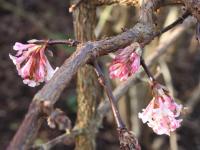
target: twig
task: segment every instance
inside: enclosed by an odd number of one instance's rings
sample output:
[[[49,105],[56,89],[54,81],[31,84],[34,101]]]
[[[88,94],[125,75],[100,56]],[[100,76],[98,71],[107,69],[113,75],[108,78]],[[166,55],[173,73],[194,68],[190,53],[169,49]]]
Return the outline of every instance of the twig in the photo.
[[[188,12],[185,12],[184,14],[171,24],[160,31],[155,33],[155,34],[145,41],[140,44],[143,47],[148,44],[156,37],[161,35],[169,30],[173,28],[177,25],[182,23],[184,20],[185,19],[190,15],[192,15]],[[49,40],[47,43],[48,45],[61,44],[65,44],[71,46],[78,46],[76,45],[80,44],[80,42],[76,40],[68,39],[70,40]],[[32,40],[34,41],[30,40],[32,41],[28,41],[29,43],[40,44],[46,43],[46,41],[47,40]]]
[[[100,84],[104,87],[105,90],[109,99],[110,103],[113,113],[116,123],[118,128],[125,128],[125,126],[123,122],[119,113],[119,110],[118,110],[115,98],[112,93],[112,91],[109,84],[104,76],[98,63],[96,62],[98,61],[94,61],[94,64],[95,70],[99,79],[98,79]]]
[[[163,29],[158,33],[154,36],[159,36],[164,33],[173,28],[177,25],[183,23],[184,20],[190,15],[192,14],[190,13],[188,11],[184,13],[184,14],[171,24]]]
[[[171,24],[160,31],[155,33],[150,39],[148,39],[139,45],[141,45],[143,47],[151,42],[154,38],[159,36],[171,29],[175,27],[177,25],[182,23],[187,17],[191,15],[188,11],[184,13],[184,14]]]
[[[102,72],[100,67],[97,62],[98,61],[94,61],[95,70],[99,79],[100,84],[103,86],[106,92],[109,99],[110,103],[114,116],[116,123],[118,128],[117,129],[119,137],[120,145],[120,149],[123,150],[139,150],[141,149],[137,139],[132,132],[128,131],[128,130],[124,124],[119,113],[117,106],[115,97],[113,96],[111,88]]]
[[[81,43],[79,41],[70,39],[66,40],[47,40],[49,41],[45,40],[34,40],[36,39],[28,41],[28,43],[37,44],[44,44],[44,43],[49,45],[62,44],[68,45],[71,46],[76,46]]]
[[[74,138],[78,135],[84,134],[84,133],[86,129],[75,129],[77,130],[72,130],[70,133],[66,133],[57,137],[53,139],[48,142],[41,145],[36,146],[32,147],[35,149],[42,150],[49,150],[55,146],[56,145],[60,143],[68,144],[68,145],[74,142]]]
[[[145,62],[143,58],[141,56],[141,61],[140,61],[143,68],[145,72],[149,78],[151,82],[157,81],[156,80],[150,71]]]

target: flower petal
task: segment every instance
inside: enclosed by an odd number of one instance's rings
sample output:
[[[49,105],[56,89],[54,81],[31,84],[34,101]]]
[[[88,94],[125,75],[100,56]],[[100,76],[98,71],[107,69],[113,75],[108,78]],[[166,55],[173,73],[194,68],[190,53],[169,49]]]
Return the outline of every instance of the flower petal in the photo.
[[[13,45],[13,49],[17,51],[20,50],[24,50],[29,48],[32,44],[31,45],[29,44],[23,44],[19,42],[16,42],[14,46]]]
[[[46,65],[47,73],[45,79],[46,82],[50,80],[53,76],[55,72],[60,68],[58,67],[57,66],[55,70],[54,70],[47,59],[46,60]]]
[[[25,79],[24,81],[23,79],[23,83],[29,85],[30,87],[34,87],[40,84],[38,83],[33,80]]]
[[[163,134],[170,135],[170,132],[172,132],[179,128],[182,121],[181,119],[177,119],[177,117],[179,117],[181,109],[182,109],[182,105],[180,105],[176,104],[174,100],[167,94],[169,93],[165,93],[164,89],[159,88],[162,86],[160,86],[154,85],[153,89],[154,91],[159,90],[159,92],[153,92],[157,94],[155,96],[153,99],[147,107],[146,109],[143,109],[143,112],[138,114],[138,117],[143,120],[142,121],[143,123],[147,123],[148,126],[152,128],[154,132],[160,135]]]

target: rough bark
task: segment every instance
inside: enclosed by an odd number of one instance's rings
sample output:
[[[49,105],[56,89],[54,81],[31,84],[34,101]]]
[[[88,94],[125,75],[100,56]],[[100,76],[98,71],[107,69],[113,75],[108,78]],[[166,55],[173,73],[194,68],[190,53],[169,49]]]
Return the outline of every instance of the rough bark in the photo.
[[[77,81],[77,89],[78,99],[77,97],[78,107],[77,118],[76,127],[81,128],[87,128],[91,129],[91,131],[77,137],[75,142],[76,146],[76,150],[94,150],[95,148],[95,140],[96,128],[93,124],[96,114],[97,103],[100,99],[101,90],[99,90],[100,88],[97,78],[96,74],[94,71],[93,67],[89,65],[85,65],[85,66],[81,68],[78,70]],[[79,41],[84,42],[92,40],[95,40],[94,31],[94,30],[96,23],[96,8],[92,5],[90,4],[89,0],[84,2],[83,2],[75,9],[74,14],[74,24],[76,39]]]

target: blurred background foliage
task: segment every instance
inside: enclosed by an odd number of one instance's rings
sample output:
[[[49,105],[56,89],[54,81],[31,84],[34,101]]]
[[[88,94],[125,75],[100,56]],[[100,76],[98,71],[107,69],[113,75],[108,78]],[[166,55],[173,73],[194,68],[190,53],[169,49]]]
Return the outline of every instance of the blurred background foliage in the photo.
[[[28,108],[29,103],[34,95],[42,86],[31,88],[23,84],[21,79],[17,74],[15,67],[7,55],[12,52],[12,47],[16,41],[25,42],[30,39],[66,39],[74,37],[72,15],[68,11],[70,4],[69,0],[0,0],[0,15],[1,19],[0,28],[0,33],[1,37],[0,44],[0,84],[0,149],[4,149],[9,142],[19,126]],[[119,107],[121,114],[129,129],[133,130],[138,137],[143,149],[150,150],[178,150],[200,150],[200,132],[199,128],[200,124],[200,59],[199,45],[195,38],[195,25],[191,28],[188,28],[186,32],[169,48],[166,54],[162,56],[152,68],[155,74],[160,73],[158,80],[168,87],[177,101],[187,107],[189,111],[183,115],[184,119],[182,126],[177,132],[172,134],[170,138],[164,135],[158,136],[152,132],[152,131],[147,125],[143,125],[137,117],[137,113],[146,106],[151,98],[151,92],[147,82],[141,82],[131,87],[127,93],[120,99]],[[116,35],[124,29],[132,27],[137,22],[138,16],[138,8],[125,6],[113,5],[98,8],[97,11],[98,20],[95,32],[98,39]],[[119,145],[114,126],[114,122],[111,112],[105,118],[97,136],[97,149],[111,150],[115,150],[119,149]],[[66,88],[56,106],[64,110],[71,119],[74,125],[76,118],[76,76],[67,88]],[[166,7],[158,10],[156,20],[158,29],[162,28],[175,20],[181,14],[182,10],[180,6],[175,7]],[[54,57],[48,57],[54,66],[60,66],[63,62],[75,49],[64,46],[56,46],[49,48],[53,51]],[[61,131],[51,129],[44,123],[35,144],[43,143],[61,134]],[[155,39],[151,44],[146,47],[145,56],[147,57],[153,53],[159,42],[167,40],[170,32],[160,37]],[[110,56],[104,56],[101,61],[107,66],[111,60]],[[62,149],[66,148],[73,149],[75,145],[67,146],[61,144],[53,149]],[[112,81],[113,88],[119,84],[119,81]]]

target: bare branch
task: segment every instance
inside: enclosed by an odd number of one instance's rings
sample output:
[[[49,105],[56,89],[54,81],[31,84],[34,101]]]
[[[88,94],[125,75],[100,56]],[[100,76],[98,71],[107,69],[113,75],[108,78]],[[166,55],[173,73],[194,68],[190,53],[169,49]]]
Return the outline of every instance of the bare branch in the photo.
[[[68,144],[68,145],[74,143],[74,140],[77,135],[79,135],[84,134],[84,133],[86,129],[78,129],[76,130],[72,130],[70,133],[66,133],[55,138],[44,144],[37,146],[32,147],[35,149],[44,150],[49,150],[55,146],[56,145],[61,143]]]
[[[110,103],[114,117],[118,128],[125,128],[125,126],[123,122],[119,113],[119,112],[116,102],[115,97],[113,96],[111,88],[102,71],[101,70],[101,69],[98,63],[96,62],[98,61],[94,61],[94,64],[95,70],[99,79],[98,79],[100,84],[104,87],[105,90],[107,95],[110,102]]]
[[[117,100],[115,98],[112,93],[111,88],[104,75],[101,70],[100,66],[98,65],[97,61],[94,62],[95,70],[99,78],[99,81],[102,86],[103,86],[107,94],[113,113],[118,129],[119,138],[120,144],[120,149],[125,150],[139,150],[141,149],[137,139],[134,135],[134,134],[129,131],[128,130],[124,124],[119,113],[119,111],[116,104]]]
[[[33,40],[28,41],[28,43],[37,44],[48,44],[49,45],[62,44],[70,46],[76,46],[81,43],[79,41],[70,39],[66,40],[37,40],[33,39]]]
[[[143,47],[150,43],[154,38],[159,36],[173,28],[179,24],[181,24],[190,14],[188,11],[186,12],[180,17],[175,21],[160,31],[155,33],[150,39],[148,39],[139,45],[141,45]]]
[[[145,72],[149,78],[151,82],[157,81],[156,80],[153,75],[150,71],[145,62],[143,58],[141,58],[141,65],[143,68]]]

